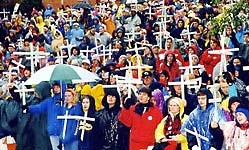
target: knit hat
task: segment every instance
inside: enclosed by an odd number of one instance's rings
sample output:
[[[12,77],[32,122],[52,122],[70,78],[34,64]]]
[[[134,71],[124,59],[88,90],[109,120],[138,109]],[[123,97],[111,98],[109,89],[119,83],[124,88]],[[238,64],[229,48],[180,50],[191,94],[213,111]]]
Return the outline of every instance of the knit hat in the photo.
[[[243,113],[246,117],[248,121],[249,119],[249,108],[244,106],[242,104],[238,105],[238,107],[236,109],[236,113],[239,112]]]

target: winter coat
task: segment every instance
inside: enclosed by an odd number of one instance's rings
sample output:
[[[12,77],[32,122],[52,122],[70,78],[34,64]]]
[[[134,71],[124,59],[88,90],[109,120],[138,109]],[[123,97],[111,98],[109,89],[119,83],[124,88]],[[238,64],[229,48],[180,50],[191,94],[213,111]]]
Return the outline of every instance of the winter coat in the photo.
[[[195,109],[190,113],[189,117],[184,123],[181,129],[181,133],[188,136],[187,137],[188,143],[189,150],[190,149],[195,145],[197,145],[197,141],[195,136],[191,134],[187,133],[186,135],[186,133],[185,129],[188,129],[194,132],[194,128],[196,128],[197,132],[201,135],[208,138],[209,140],[210,141],[206,141],[202,139],[200,139],[201,143],[201,149],[204,150],[209,150],[211,146],[215,148],[218,147],[217,143],[212,142],[213,137],[209,130],[211,122],[215,121],[218,122],[219,126],[222,127],[223,127],[224,123],[226,120],[224,115],[221,109],[217,106],[217,108],[213,105],[215,104],[208,104],[206,109],[204,110],[201,109],[199,105],[198,105],[196,109]]]
[[[203,53],[200,58],[200,64],[204,65],[204,67],[206,70],[208,74],[212,75],[213,73],[213,69],[216,65],[219,61],[220,63],[221,58],[220,54],[209,54],[208,51],[213,51],[210,49],[206,49]],[[217,46],[214,51],[216,50],[220,50],[221,48],[218,46]]]
[[[71,31],[71,39],[70,44],[76,44],[76,46],[79,46],[82,41],[84,35],[84,31],[78,27],[79,28],[73,28]]]
[[[162,119],[160,123],[158,125],[155,132],[155,136],[156,142],[159,142],[159,144],[162,137],[163,139],[166,135],[165,133],[169,134],[169,135],[173,133],[169,133],[171,132],[175,132],[173,134],[175,134],[179,140],[180,141],[181,149],[182,150],[188,150],[187,140],[186,137],[181,134],[180,133],[180,129],[175,131],[169,131],[173,129],[178,129],[174,126],[176,126],[175,122],[176,122],[175,120],[179,119],[180,121],[180,125],[178,125],[180,128],[185,121],[188,117],[188,116],[184,114],[184,105],[183,101],[181,101],[180,106],[180,111],[173,120],[170,114],[168,112],[168,115]],[[174,144],[172,143],[172,145],[177,145],[177,142],[173,141],[171,142],[175,142]],[[170,148],[166,146],[166,150],[168,148]],[[166,126],[168,124],[171,126]],[[167,131],[164,130],[167,129]],[[172,124],[169,123],[171,122]]]
[[[130,109],[126,110],[127,109],[123,108],[119,117],[119,120],[123,123],[128,127],[131,128],[130,132],[129,149],[132,150],[147,149],[148,146],[153,146],[155,141],[154,135],[156,127],[159,124],[163,117],[161,112],[158,107],[153,105],[152,107],[147,108],[148,110],[141,115],[140,115],[133,111],[135,111],[136,106],[140,104],[141,103],[139,103],[134,106],[131,106]]]
[[[102,104],[104,108],[96,112],[95,120],[94,137],[94,150],[128,150],[128,141],[129,129],[124,126],[118,119],[120,112],[121,108],[120,107],[120,98],[117,92],[115,92],[116,101],[114,106],[110,108],[109,107],[107,100],[107,92],[105,92],[105,95],[102,100]]]
[[[248,150],[249,148],[249,136],[246,134],[249,132],[249,128],[247,126],[247,128],[242,130],[240,127],[236,126],[236,122],[234,121],[230,121],[225,123],[224,128],[221,128],[223,132],[224,136],[224,140],[222,148],[222,150],[226,150],[230,149],[235,150]]]
[[[61,98],[61,94],[60,93],[56,94],[52,97],[48,97],[43,101],[40,103],[36,105],[30,105],[28,108],[30,113],[32,114],[36,114],[47,113],[47,130],[49,135],[52,136],[58,136],[60,132],[59,131],[59,126],[60,122],[57,118],[58,114],[60,114],[61,108],[60,104],[57,104],[57,101],[60,100],[60,99],[64,100],[64,95],[66,88],[66,86],[64,82],[62,82],[62,88],[61,92],[63,93]]]
[[[64,128],[65,120],[66,119],[62,119],[61,121],[60,119],[60,129],[59,140],[64,144],[68,144],[78,140],[78,133],[77,129],[78,125],[78,120],[70,119],[67,120],[65,135],[65,137],[63,137]],[[73,107],[68,107],[67,105],[61,108],[62,109],[61,112],[60,116],[66,115],[67,110],[68,111],[68,115],[73,116],[83,116],[83,114],[81,109],[81,105],[80,103],[76,103],[78,104],[71,106]]]
[[[17,148],[19,150],[42,150],[46,149],[48,150],[52,150],[51,144],[49,138],[47,130],[47,114],[44,113],[38,114],[22,113],[22,109],[20,107],[21,114],[19,118],[20,118],[17,126],[17,132],[15,140],[16,140]],[[35,86],[35,90],[39,96],[35,97],[32,94],[30,97],[26,98],[26,101],[28,105],[33,105],[41,103],[42,101],[51,96],[50,89],[50,84],[47,82],[42,82]]]

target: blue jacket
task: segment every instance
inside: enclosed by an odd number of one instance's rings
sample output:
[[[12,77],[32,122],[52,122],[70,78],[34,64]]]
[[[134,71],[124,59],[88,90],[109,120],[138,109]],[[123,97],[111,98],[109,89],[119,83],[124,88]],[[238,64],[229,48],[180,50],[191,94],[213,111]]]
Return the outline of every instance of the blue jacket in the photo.
[[[47,130],[49,135],[59,135],[59,130],[58,128],[59,124],[59,120],[57,120],[57,117],[60,111],[60,105],[56,105],[56,100],[51,97],[48,98],[42,102],[36,105],[33,105],[29,106],[29,112],[33,114],[38,114],[47,112]]]
[[[45,99],[45,100],[40,103],[36,105],[32,105],[28,107],[30,113],[35,114],[46,113],[47,111],[47,130],[49,135],[59,135],[59,121],[57,118],[58,115],[62,113],[60,113],[61,109],[61,107],[59,104],[55,103],[60,99],[64,100],[64,94],[66,89],[66,85],[63,81],[61,84],[63,85],[61,87],[62,97],[60,93],[56,94],[52,97],[49,97]]]
[[[63,131],[65,120],[63,119],[60,120],[60,125],[59,130],[60,128],[60,133],[59,138],[60,140],[63,144],[70,143],[79,139],[78,134],[79,133],[77,128],[78,124],[78,120],[70,119],[67,120],[66,130],[65,134],[65,138],[63,140]],[[78,103],[70,108],[67,107],[67,106],[60,108],[62,109],[61,113],[62,111],[61,115],[65,115],[66,113],[66,111],[68,111],[68,115],[73,116],[83,116],[83,114],[80,103]]]
[[[186,128],[194,132],[194,126],[199,134],[209,139],[209,142],[206,141],[202,139],[200,139],[201,143],[201,149],[204,150],[209,150],[211,146],[216,147],[216,146],[212,145],[215,143],[210,142],[213,138],[212,134],[210,132],[209,127],[212,121],[214,121],[218,122],[218,123],[221,128],[224,124],[224,123],[226,120],[225,116],[219,106],[216,108],[214,104],[208,104],[207,108],[205,110],[201,110],[200,106],[198,105],[196,109],[193,110],[190,114],[188,118],[184,123],[181,129],[182,134],[186,135],[185,128]],[[191,134],[187,134],[188,144],[190,149],[195,145],[197,145],[197,141],[195,136]]]

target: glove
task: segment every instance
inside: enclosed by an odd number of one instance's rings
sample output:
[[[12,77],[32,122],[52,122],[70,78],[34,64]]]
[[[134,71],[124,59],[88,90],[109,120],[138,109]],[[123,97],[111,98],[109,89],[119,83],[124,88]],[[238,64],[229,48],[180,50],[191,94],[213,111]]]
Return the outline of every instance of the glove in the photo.
[[[201,150],[201,148],[196,145],[195,144],[192,148],[192,150]]]
[[[124,105],[124,108],[128,110],[131,106],[135,104],[135,101],[131,98],[127,98],[125,101],[123,107]]]
[[[77,37],[76,38],[75,37],[76,41],[81,41],[81,39]]]
[[[26,105],[22,105],[22,108],[23,112],[28,112],[29,109],[27,105],[25,104]]]

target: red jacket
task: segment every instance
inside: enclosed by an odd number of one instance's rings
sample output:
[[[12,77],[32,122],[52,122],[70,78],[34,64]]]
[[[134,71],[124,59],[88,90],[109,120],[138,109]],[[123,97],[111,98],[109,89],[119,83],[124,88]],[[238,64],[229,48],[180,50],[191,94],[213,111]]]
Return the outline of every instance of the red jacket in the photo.
[[[221,61],[221,57],[220,54],[208,54],[208,51],[212,51],[208,49],[206,49],[203,53],[200,58],[200,64],[204,65],[204,69],[205,68],[207,73],[212,75],[213,73],[213,69],[216,65],[217,63]],[[220,50],[222,48],[219,46],[217,46],[214,51],[216,50]]]
[[[163,116],[159,108],[154,105],[153,107],[149,107],[149,110],[142,114],[142,116],[141,116],[134,112],[135,108],[136,105],[131,107],[129,110],[127,110],[123,108],[119,117],[119,119],[122,123],[131,128],[130,137],[130,141],[129,150],[134,150],[147,149],[148,146],[153,146],[155,141],[155,130],[157,126],[160,122],[162,120]]]

